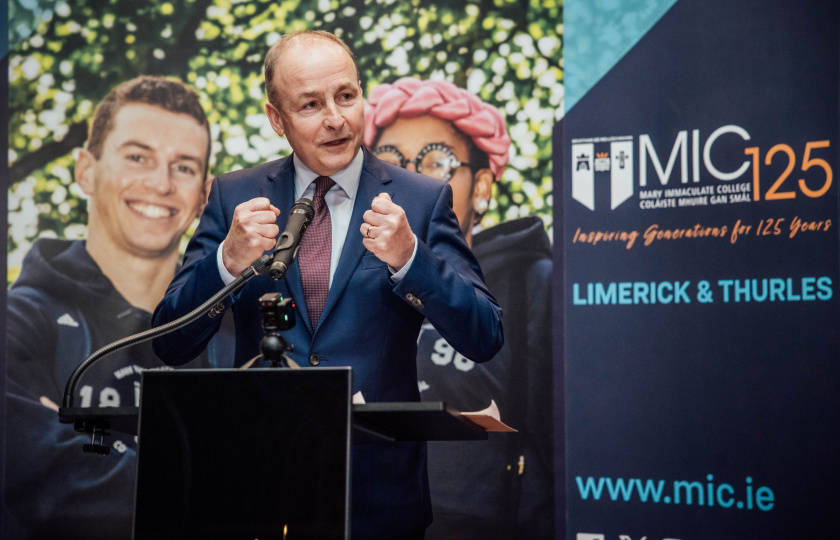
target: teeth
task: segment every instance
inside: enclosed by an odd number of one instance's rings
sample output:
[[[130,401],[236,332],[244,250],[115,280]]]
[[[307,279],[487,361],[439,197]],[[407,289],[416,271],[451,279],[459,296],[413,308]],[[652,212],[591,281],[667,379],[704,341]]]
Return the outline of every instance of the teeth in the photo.
[[[174,216],[174,210],[167,207],[139,202],[127,202],[128,206],[135,211],[149,218],[168,218]]]

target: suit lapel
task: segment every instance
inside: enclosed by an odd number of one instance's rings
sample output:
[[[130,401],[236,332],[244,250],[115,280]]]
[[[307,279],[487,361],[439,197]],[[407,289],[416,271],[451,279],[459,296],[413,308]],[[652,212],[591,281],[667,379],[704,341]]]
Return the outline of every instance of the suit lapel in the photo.
[[[386,190],[385,185],[390,183],[390,178],[381,170],[373,157],[365,150],[365,159],[350,222],[341,255],[321,318],[321,322],[326,318],[344,291],[366,250],[362,242],[362,237],[359,231],[363,222],[363,215],[369,209],[372,199],[384,191],[388,191],[393,200],[392,190]]]

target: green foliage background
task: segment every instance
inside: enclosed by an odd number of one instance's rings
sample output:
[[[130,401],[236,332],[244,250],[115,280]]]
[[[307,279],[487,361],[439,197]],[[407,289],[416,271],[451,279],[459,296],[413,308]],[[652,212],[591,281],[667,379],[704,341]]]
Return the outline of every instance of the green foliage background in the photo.
[[[513,143],[510,162],[497,187],[496,197],[481,225],[485,227],[527,215],[538,215],[552,229],[551,131],[563,113],[562,0],[450,0],[446,2],[378,0],[196,0],[131,2],[114,0],[81,0],[50,2],[48,8],[34,8],[32,0],[9,0],[11,50],[9,56],[9,156],[11,183],[9,192],[8,283],[17,278],[23,256],[38,236],[85,238],[87,220],[85,198],[73,181],[74,154],[87,138],[87,123],[97,102],[116,84],[144,73],[178,77],[198,88],[212,127],[213,143],[211,173],[219,174],[289,154],[287,141],[273,133],[263,112],[262,59],[269,45],[285,32],[316,27],[336,33],[355,50],[366,93],[379,84],[409,75],[450,80],[504,111]]]

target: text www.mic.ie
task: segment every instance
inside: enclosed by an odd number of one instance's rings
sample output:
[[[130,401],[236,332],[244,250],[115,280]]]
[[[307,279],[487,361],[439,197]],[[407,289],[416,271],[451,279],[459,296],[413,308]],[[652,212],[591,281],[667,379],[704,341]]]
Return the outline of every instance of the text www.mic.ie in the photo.
[[[769,487],[754,485],[753,477],[747,477],[741,485],[725,483],[715,483],[713,474],[706,477],[706,482],[677,480],[669,484],[664,480],[641,479],[635,478],[630,479],[606,477],[575,477],[578,492],[582,500],[676,504],[767,511],[774,507],[774,493]]]

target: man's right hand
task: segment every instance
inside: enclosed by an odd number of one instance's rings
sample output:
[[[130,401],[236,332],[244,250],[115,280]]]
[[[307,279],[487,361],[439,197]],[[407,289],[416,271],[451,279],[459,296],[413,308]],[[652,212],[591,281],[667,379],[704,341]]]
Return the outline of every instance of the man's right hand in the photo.
[[[231,228],[223,244],[222,257],[223,263],[226,269],[232,276],[237,277],[266,251],[271,249],[275,246],[276,238],[280,232],[276,220],[280,213],[279,209],[273,206],[267,198],[260,197],[252,199],[237,206],[234,212]]]

